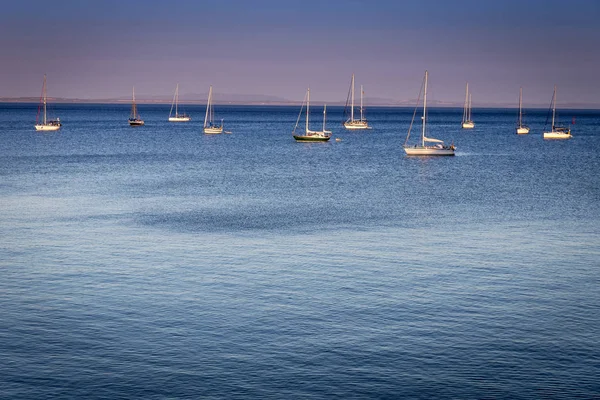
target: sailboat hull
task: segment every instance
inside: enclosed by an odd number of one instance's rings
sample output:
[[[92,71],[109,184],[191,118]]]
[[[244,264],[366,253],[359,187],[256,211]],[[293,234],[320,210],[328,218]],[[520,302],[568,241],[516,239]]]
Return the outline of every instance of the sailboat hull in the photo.
[[[36,132],[37,131],[55,131],[60,129],[61,125],[53,125],[45,124],[47,125],[41,124],[39,125],[35,125]]]
[[[369,129],[369,127],[367,121],[355,120],[351,121],[348,121],[344,122],[344,127],[349,130],[360,130]]]
[[[549,132],[544,132],[543,134],[543,138],[546,139],[568,139],[572,137],[570,131],[560,132],[562,131],[553,131]]]
[[[408,147],[408,146],[403,148],[408,156],[455,156],[455,151],[454,147],[450,147],[446,146],[442,147],[432,146],[420,146]]]
[[[322,142],[329,141],[331,137],[332,136],[317,135],[293,135],[293,136],[296,141],[303,142]]]
[[[462,123],[462,128],[465,129],[473,129],[475,125],[474,122],[468,121]]]
[[[529,133],[530,129],[527,127],[520,127],[516,129],[516,133],[520,135],[527,134]]]
[[[130,119],[128,122],[130,126],[142,126],[144,125],[144,121],[143,120],[135,119]]]
[[[219,134],[223,133],[223,127],[205,127],[202,131],[206,134]]]
[[[187,116],[178,116],[174,117],[169,117],[168,120],[170,122],[189,122],[191,119],[191,117]]]

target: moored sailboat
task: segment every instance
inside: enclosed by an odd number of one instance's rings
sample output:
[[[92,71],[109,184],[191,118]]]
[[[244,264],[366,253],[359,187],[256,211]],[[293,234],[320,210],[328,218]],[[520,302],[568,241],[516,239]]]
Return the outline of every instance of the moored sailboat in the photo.
[[[427,108],[427,96],[428,74],[426,70],[423,83],[424,91],[423,104],[422,127],[420,144],[416,144],[412,146],[408,145],[411,129],[413,125],[416,113],[416,109],[411,122],[404,145],[404,149],[407,155],[414,156],[453,156],[455,153],[455,146],[453,145],[448,146],[441,140],[427,137],[426,134]],[[426,143],[437,143],[434,145],[426,145]]]
[[[306,95],[300,110],[296,124],[292,133],[293,136],[296,141],[307,142],[321,142],[328,141],[331,137],[332,132],[326,130],[326,105],[324,105],[323,118],[323,126],[321,131],[313,131],[309,129],[310,88],[308,88]],[[304,106],[304,103],[306,103],[306,109],[305,134],[296,134],[296,130],[298,127]]]
[[[466,91],[465,102],[463,112],[462,128],[465,129],[470,129],[474,128],[475,124],[472,120],[471,117],[471,93],[470,95],[469,90],[468,81],[466,84]]]
[[[221,125],[214,125],[214,108],[212,102],[212,84],[209,89],[209,93],[208,95],[206,111],[203,128],[203,132],[206,134],[219,134],[223,133],[223,119],[221,119]]]
[[[353,130],[357,130],[370,129],[367,121],[364,116],[364,109],[363,98],[364,92],[361,84],[360,91],[360,119],[354,119],[354,105],[355,83],[355,77],[352,73],[351,83],[349,91],[349,96],[347,96],[351,98],[350,111],[350,116],[343,124],[346,129]],[[348,103],[348,99],[347,98],[346,105],[344,112],[347,116]]]
[[[168,121],[171,122],[187,122],[191,120],[191,117],[185,113],[181,114],[178,113],[178,102],[179,97],[178,90],[178,84],[177,84],[169,115]],[[173,108],[175,108],[175,114],[173,115],[172,116]]]
[[[528,134],[530,130],[530,128],[522,124],[522,88],[520,88],[519,97],[519,111],[517,125],[516,129],[516,133],[520,135],[523,134]]]
[[[132,93],[132,106],[130,118],[128,120],[129,125],[132,126],[140,126],[144,125],[144,122],[140,117],[137,110],[137,107],[135,99],[135,89],[133,86]]]
[[[572,137],[571,133],[570,128],[567,127],[555,126],[556,112],[556,84],[554,88],[551,106],[552,108],[552,121],[551,128],[550,132],[543,132],[543,139],[568,139]]]
[[[61,128],[61,123],[59,117],[55,120],[47,120],[47,106],[46,83],[46,74],[44,76],[41,99],[40,100],[40,104],[38,107],[38,112],[36,118],[36,122],[35,127],[36,131],[55,131]],[[39,120],[40,114],[43,108],[43,118],[40,124]]]

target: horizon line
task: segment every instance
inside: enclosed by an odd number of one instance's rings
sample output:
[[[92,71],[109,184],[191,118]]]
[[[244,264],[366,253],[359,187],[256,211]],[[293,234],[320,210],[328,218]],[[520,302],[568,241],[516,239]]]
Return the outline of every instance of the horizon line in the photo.
[[[55,104],[131,104],[131,99],[117,99],[113,98],[105,99],[89,99],[69,98],[47,97]],[[265,106],[296,106],[303,101],[264,101],[266,100],[244,101],[232,101],[222,101],[216,102],[213,104],[226,105],[237,105],[242,106],[246,105]],[[14,98],[8,97],[4,98],[0,96],[0,103],[13,104],[38,104],[40,100],[36,97],[18,97]],[[368,107],[403,108],[411,108],[415,106],[415,102],[404,101],[373,103]],[[600,110],[600,104],[584,103],[568,103],[561,105],[560,109],[575,109]],[[499,103],[483,102],[475,108],[482,109],[505,109],[518,108],[518,105],[514,105],[506,103]],[[435,105],[428,105],[428,107],[437,108],[462,108],[464,104],[456,102],[434,101]],[[161,99],[136,99],[136,103],[140,104],[159,105],[170,105],[172,102]],[[328,102],[316,100],[310,104],[318,105],[345,106],[346,102]],[[198,105],[206,105],[206,100],[189,100],[179,104]],[[537,103],[535,103],[530,106],[523,107],[529,109],[545,109],[549,106]]]

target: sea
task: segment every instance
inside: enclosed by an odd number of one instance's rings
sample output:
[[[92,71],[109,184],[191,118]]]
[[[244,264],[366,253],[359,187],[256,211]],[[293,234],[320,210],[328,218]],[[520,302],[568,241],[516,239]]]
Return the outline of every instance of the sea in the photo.
[[[169,105],[138,105],[145,127],[128,127],[129,104],[53,104],[49,113],[64,123],[59,132],[35,132],[36,104],[4,103],[0,105],[0,393],[1,399],[355,399],[600,399],[600,110],[559,110],[560,120],[572,126],[572,140],[543,141],[542,132],[549,127],[548,110],[525,109],[524,121],[531,127],[530,135],[515,135],[516,109],[473,109],[474,130],[461,130],[462,108],[431,108],[428,115],[428,135],[456,145],[455,157],[408,157],[403,149],[414,108],[368,107],[370,131],[347,131],[342,127],[343,107],[328,107],[327,126],[336,138],[324,143],[298,143],[292,137],[300,106],[215,106],[215,119],[224,119],[226,135],[203,135],[204,105],[182,106],[193,117],[190,123],[168,123]],[[322,127],[322,107],[313,106],[310,128]],[[419,109],[409,143],[417,143],[420,126]]]

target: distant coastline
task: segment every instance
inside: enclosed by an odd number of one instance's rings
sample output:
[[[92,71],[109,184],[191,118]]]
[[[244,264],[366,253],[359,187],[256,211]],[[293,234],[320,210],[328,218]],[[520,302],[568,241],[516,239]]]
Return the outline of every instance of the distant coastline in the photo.
[[[303,102],[299,100],[289,100],[272,96],[232,95],[223,95],[215,99],[215,104],[225,105],[288,106],[297,106]],[[131,98],[126,98],[87,99],[71,98],[48,97],[48,101],[55,104],[131,104]],[[416,99],[397,101],[390,99],[372,99],[366,98],[365,103],[370,107],[415,107]],[[166,96],[136,97],[136,103],[143,104],[170,105],[172,101]],[[39,97],[0,97],[0,103],[39,103]],[[600,110],[600,104],[572,103],[561,104],[561,109],[581,109]],[[463,102],[433,101],[429,100],[427,105],[437,108],[463,108]],[[487,108],[496,109],[516,108],[517,104],[481,102],[475,108]],[[180,96],[180,103],[194,105],[206,105],[206,100],[199,97],[195,99],[189,96]],[[344,106],[346,101],[330,102],[324,102],[317,99],[310,103],[316,105]],[[533,103],[525,108],[540,109],[548,108],[548,104]]]

